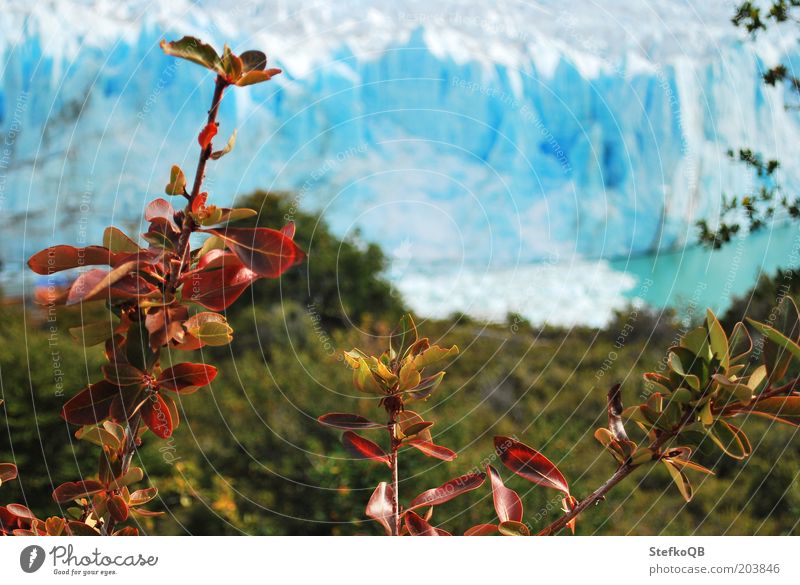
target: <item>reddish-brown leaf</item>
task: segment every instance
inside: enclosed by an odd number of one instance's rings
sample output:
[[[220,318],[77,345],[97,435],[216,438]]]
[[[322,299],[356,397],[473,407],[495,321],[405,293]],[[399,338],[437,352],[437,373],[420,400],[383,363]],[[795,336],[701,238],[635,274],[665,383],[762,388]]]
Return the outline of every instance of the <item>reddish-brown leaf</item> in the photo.
[[[185,299],[195,302],[206,308],[216,311],[224,310],[229,306],[255,281],[259,278],[258,274],[244,266],[235,256],[226,255],[222,268],[202,270],[185,274],[181,280],[183,287],[183,295]]]
[[[90,385],[64,404],[61,415],[66,421],[74,424],[85,425],[94,424],[108,417],[112,401],[120,394],[120,387],[104,380],[97,383]]]
[[[415,536],[440,536],[439,532],[424,519],[414,512],[409,510],[405,515],[405,523],[410,535]]]
[[[100,536],[100,532],[95,528],[86,524],[86,523],[78,521],[69,521],[67,524],[67,532],[73,536]]]
[[[217,374],[217,368],[210,365],[198,363],[182,363],[174,366],[163,371],[157,380],[159,387],[180,393],[187,394],[194,392],[199,388],[210,384],[215,378]]]
[[[321,424],[335,428],[347,430],[375,429],[382,428],[386,428],[386,424],[377,423],[369,420],[359,415],[350,413],[329,413],[319,417],[318,420]]]
[[[260,276],[268,278],[279,278],[286,270],[303,261],[305,254],[290,237],[280,231],[267,228],[229,228],[217,230],[213,229],[206,231],[223,239],[230,250],[235,253],[245,266]]]
[[[126,363],[116,362],[104,364],[101,368],[106,381],[118,386],[129,386],[142,384],[144,380],[144,373],[136,367]]]
[[[743,411],[759,416],[794,426],[800,426],[800,396],[795,396],[779,397],[777,396],[757,401],[750,411]]]
[[[114,399],[112,400],[109,413],[111,418],[118,423],[123,423],[128,420],[139,411],[146,399],[145,393],[143,391],[143,387],[128,387],[122,389]]]
[[[18,471],[16,465],[9,463],[0,463],[0,484],[13,480],[17,477]]]
[[[97,480],[83,480],[76,482],[67,482],[57,487],[54,491],[52,495],[55,502],[63,504],[99,493],[105,490],[105,486]]]
[[[149,429],[155,433],[159,438],[166,439],[172,435],[173,427],[172,417],[169,409],[163,398],[157,393],[153,393],[148,397],[141,410],[143,420]]]
[[[484,473],[469,473],[448,481],[436,488],[429,489],[422,493],[412,500],[407,510],[411,510],[422,507],[439,505],[449,501],[463,494],[478,488],[484,483],[486,476]]]
[[[166,200],[162,198],[157,198],[148,204],[145,211],[145,219],[148,221],[152,221],[158,219],[166,220],[171,226],[176,228],[178,227],[174,219],[175,211],[171,204]]]
[[[569,496],[569,489],[567,481],[554,464],[541,453],[522,443],[508,437],[498,436],[494,439],[497,452],[505,466],[516,474],[538,485],[555,489]]]
[[[390,458],[378,445],[371,441],[362,437],[351,431],[346,431],[342,437],[342,442],[346,449],[355,457],[363,459],[368,459],[384,463],[390,467]]]
[[[491,483],[494,505],[499,521],[502,522],[510,521],[521,522],[523,517],[523,504],[517,493],[504,485],[502,479],[496,469],[488,464],[487,470]]]
[[[393,531],[392,528],[393,516],[394,494],[392,486],[382,481],[376,488],[369,501],[366,508],[366,515],[380,523],[384,528],[387,535],[391,535]]]
[[[97,265],[110,265],[114,263],[114,258],[118,256],[103,246],[91,246],[80,248],[67,245],[58,245],[43,250],[30,257],[27,264],[36,274],[46,275],[65,270],[84,266]]]
[[[94,269],[81,274],[71,286],[67,298],[68,305],[100,299],[113,301],[142,298],[158,292],[158,288],[138,275],[130,273],[140,264],[135,261],[129,261],[121,264],[110,271],[102,269]]]
[[[451,461],[457,457],[457,454],[448,448],[426,441],[419,439],[409,439],[404,443],[417,449],[426,455],[435,458],[446,461]]]
[[[128,519],[129,511],[128,506],[123,498],[119,495],[116,494],[107,500],[106,504],[110,513],[112,518],[117,522],[123,522]]]

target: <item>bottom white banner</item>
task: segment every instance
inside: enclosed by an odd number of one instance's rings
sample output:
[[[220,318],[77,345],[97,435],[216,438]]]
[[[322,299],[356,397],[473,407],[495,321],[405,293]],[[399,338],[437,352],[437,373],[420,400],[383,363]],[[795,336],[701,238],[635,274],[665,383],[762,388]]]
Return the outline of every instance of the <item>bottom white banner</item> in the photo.
[[[259,583],[288,582],[338,584],[413,583],[418,581],[468,579],[470,583],[510,582],[534,583],[557,579],[628,583],[676,581],[706,583],[756,582],[761,583],[800,583],[798,540],[792,537],[679,537],[437,538],[313,537],[182,537],[100,538],[0,538],[0,567],[3,583],[100,582],[119,584],[161,583],[196,577],[203,584],[221,580],[257,579]]]

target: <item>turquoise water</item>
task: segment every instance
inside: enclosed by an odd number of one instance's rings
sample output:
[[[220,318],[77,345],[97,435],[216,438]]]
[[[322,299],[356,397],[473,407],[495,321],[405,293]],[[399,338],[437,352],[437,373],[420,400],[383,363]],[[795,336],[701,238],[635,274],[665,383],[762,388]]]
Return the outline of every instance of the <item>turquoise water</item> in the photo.
[[[662,252],[656,255],[610,261],[612,269],[630,274],[638,280],[637,285],[624,293],[627,298],[639,298],[654,307],[673,307],[681,309],[694,305],[711,308],[717,312],[725,310],[731,303],[734,297],[743,295],[752,287],[761,273],[774,274],[777,268],[797,268],[800,257],[800,230],[795,223],[741,237],[718,250],[711,250],[696,245],[678,251]]]

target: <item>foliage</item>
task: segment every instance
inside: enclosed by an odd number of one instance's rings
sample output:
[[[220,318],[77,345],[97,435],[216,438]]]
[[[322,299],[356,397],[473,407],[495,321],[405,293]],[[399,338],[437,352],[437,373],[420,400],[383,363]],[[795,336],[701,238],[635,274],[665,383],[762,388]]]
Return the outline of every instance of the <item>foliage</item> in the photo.
[[[699,242],[713,248],[719,248],[733,239],[742,229],[745,223],[751,233],[765,228],[771,220],[778,219],[781,213],[793,221],[800,218],[800,196],[789,193],[783,186],[778,175],[780,161],[774,159],[764,160],[763,156],[748,148],[740,148],[738,152],[728,151],[728,157],[744,164],[754,173],[758,185],[753,193],[731,197],[723,196],[719,219],[714,226],[704,219],[697,222]],[[731,22],[754,36],[772,26],[790,21],[796,23],[800,12],[800,3],[796,0],[771,0],[764,3],[745,1],[738,5]],[[792,94],[800,94],[800,82],[784,64],[775,64],[762,75],[765,84],[772,87],[783,83]]]
[[[762,337],[758,365],[751,362],[753,343],[747,328],[740,321],[729,336],[710,309],[704,324],[686,333],[669,351],[668,372],[646,372],[646,401],[623,410],[620,385],[613,386],[607,397],[608,425],[597,429],[593,435],[618,464],[610,478],[581,501],[573,496],[565,476],[544,454],[509,436],[494,436],[496,455],[509,470],[535,485],[560,491],[563,515],[538,531],[542,535],[555,534],[567,526],[574,532],[578,515],[606,497],[608,492],[637,469],[660,462],[687,503],[695,496],[688,472],[715,473],[691,457],[696,447],[711,441],[725,456],[741,461],[752,453],[751,442],[743,430],[732,422],[736,418],[755,416],[794,426],[800,425],[800,378],[787,379],[790,363],[800,356],[800,314],[792,299],[785,296],[770,323],[749,322]],[[451,533],[431,523],[434,508],[481,486],[489,474],[497,523],[482,522],[469,528],[464,535],[531,535],[530,525],[524,523],[522,498],[504,484],[497,470],[489,464],[484,471],[471,471],[418,495],[403,507],[398,496],[398,460],[401,447],[414,447],[428,456],[452,462],[456,453],[433,442],[430,422],[406,407],[407,403],[430,398],[444,376],[444,371],[423,371],[425,367],[458,355],[457,348],[444,349],[418,336],[414,321],[408,316],[390,338],[389,348],[377,357],[355,350],[343,354],[353,373],[353,384],[359,392],[377,397],[389,416],[386,423],[374,422],[357,413],[328,413],[318,419],[324,425],[345,430],[341,442],[354,457],[386,464],[391,470],[391,483],[379,482],[367,504],[365,515],[380,523],[388,535],[443,536]],[[354,431],[382,429],[388,432],[388,451]],[[645,433],[645,441],[638,443],[629,438],[624,422],[633,423]]]
[[[61,244],[34,254],[27,263],[34,272],[48,277],[58,272],[91,266],[109,266],[82,271],[64,291],[48,291],[39,298],[48,306],[48,321],[79,320],[70,330],[87,347],[104,343],[106,363],[101,367],[102,378],[94,380],[64,404],[61,413],[66,422],[81,426],[74,436],[100,447],[97,477],[63,483],[53,490],[53,500],[60,505],[73,504],[63,516],[39,520],[28,508],[13,503],[0,509],[0,530],[17,535],[138,534],[137,527],[118,528],[132,512],[145,517],[156,514],[140,507],[157,497],[157,488],[131,489],[145,477],[142,469],[130,463],[147,430],[161,439],[169,439],[180,421],[176,399],[210,385],[218,373],[214,366],[177,360],[173,353],[229,344],[233,331],[222,312],[254,282],[264,278],[277,278],[306,257],[293,240],[295,226],[289,223],[282,229],[228,227],[231,223],[255,215],[253,210],[221,208],[207,203],[207,193],[201,191],[207,161],[217,160],[233,149],[235,133],[221,151],[212,147],[218,128],[216,116],[226,87],[263,83],[281,71],[266,68],[267,57],[259,51],[248,51],[237,57],[226,46],[221,57],[211,47],[192,37],[160,44],[166,53],[201,64],[217,73],[214,94],[207,121],[197,136],[201,151],[192,187],[188,189],[185,173],[173,165],[165,194],[186,199],[185,209],[178,211],[163,197],[152,201],[145,210],[147,249],[116,227],[105,229],[102,246],[75,247]],[[201,246],[192,250],[189,238],[195,233],[207,235]]]

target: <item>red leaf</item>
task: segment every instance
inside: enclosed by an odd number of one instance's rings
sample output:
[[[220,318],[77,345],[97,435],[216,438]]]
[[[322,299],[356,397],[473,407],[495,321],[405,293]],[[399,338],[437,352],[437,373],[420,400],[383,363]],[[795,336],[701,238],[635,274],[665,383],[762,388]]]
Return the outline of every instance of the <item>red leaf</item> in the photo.
[[[173,427],[173,421],[168,407],[163,398],[157,393],[153,393],[148,398],[142,408],[142,418],[149,429],[155,433],[159,438],[166,439],[172,435]]]
[[[16,465],[9,463],[0,463],[0,484],[13,480],[17,477],[18,471]]]
[[[792,396],[782,397],[776,396],[757,401],[751,409],[744,409],[740,412],[748,412],[752,414],[794,426],[800,426],[800,396]]]
[[[479,488],[485,481],[486,474],[482,473],[470,473],[448,481],[436,488],[430,489],[422,493],[412,500],[408,509],[409,511],[420,507],[440,505],[453,499],[465,493]]]
[[[35,519],[35,516],[30,509],[25,506],[20,504],[13,503],[9,504],[5,507],[8,512],[15,517],[21,519],[31,520]]]
[[[486,467],[490,478],[493,496],[494,506],[500,523],[508,521],[522,522],[523,514],[523,504],[517,493],[504,485],[502,479],[496,470],[490,465]]]
[[[552,462],[539,452],[522,443],[508,437],[496,436],[494,440],[497,453],[506,467],[516,474],[538,485],[555,489],[569,496],[569,489],[566,479]]]
[[[210,384],[215,378],[217,374],[217,368],[209,365],[196,363],[182,363],[174,366],[163,371],[157,380],[158,384],[162,388],[180,393],[187,394],[194,392],[199,388]]]
[[[112,420],[123,423],[130,419],[136,414],[147,399],[142,387],[128,387],[121,390],[117,396],[112,400],[109,413]]]
[[[384,463],[390,467],[390,458],[377,444],[362,437],[351,431],[346,431],[342,437],[342,442],[345,447],[354,457],[376,461]]]
[[[290,222],[283,226],[280,231],[290,239],[294,239],[296,227],[294,222]]]
[[[116,494],[107,500],[107,506],[112,518],[117,522],[123,522],[128,519],[129,511],[128,506],[123,498],[119,495]]]
[[[120,388],[104,380],[97,383],[90,385],[64,404],[61,415],[69,423],[83,425],[94,424],[108,417],[111,404],[115,397],[119,395]]]
[[[413,536],[439,536],[439,532],[425,520],[413,511],[408,511],[405,515],[405,523],[409,533]]]
[[[218,128],[217,124],[213,122],[209,122],[203,129],[200,133],[198,137],[198,141],[202,149],[206,149],[210,145],[213,138],[218,132]]]
[[[199,213],[205,206],[208,196],[208,192],[202,192],[197,195],[193,201],[192,199],[191,208],[192,213]]]
[[[185,299],[195,302],[206,308],[216,311],[224,310],[229,306],[255,281],[259,278],[257,274],[243,265],[236,257],[230,256],[225,258],[222,268],[192,272],[184,275],[181,280],[183,284],[183,295]]]
[[[166,200],[162,198],[157,198],[148,204],[145,211],[145,219],[148,221],[152,221],[156,219],[164,219],[171,225],[176,228],[178,227],[174,219],[175,211],[171,204]]]
[[[139,385],[144,382],[144,373],[136,367],[126,363],[116,362],[105,364],[101,367],[105,380],[117,386],[124,386]]]
[[[491,524],[479,524],[468,529],[464,534],[464,536],[483,536],[492,535],[497,533],[498,529],[497,525]]]
[[[36,274],[46,275],[65,270],[83,266],[96,265],[111,265],[116,255],[111,253],[107,248],[100,246],[91,246],[80,248],[67,245],[58,245],[43,250],[30,257],[27,264]]]
[[[426,441],[418,439],[409,439],[404,443],[417,449],[426,455],[435,458],[446,461],[451,461],[457,457],[457,454],[448,448]]]
[[[223,239],[230,250],[235,253],[245,266],[262,277],[273,278],[278,278],[287,270],[302,261],[305,257],[305,253],[296,245],[294,241],[281,231],[265,228],[229,228],[217,230],[207,230],[207,232]]]
[[[57,487],[52,494],[54,501],[61,504],[66,503],[96,494],[105,491],[105,486],[97,480],[83,480],[76,482],[67,482]]]
[[[70,288],[67,299],[67,305],[94,300],[124,300],[145,297],[158,291],[157,287],[136,274],[130,274],[139,264],[136,260],[123,263],[110,271],[102,269],[94,269],[81,274],[73,283]]]
[[[321,424],[335,428],[350,430],[369,429],[386,428],[387,425],[370,421],[364,417],[356,414],[346,413],[329,413],[319,417],[318,420]]]
[[[391,535],[393,531],[392,527],[394,508],[394,494],[392,486],[382,481],[376,488],[369,501],[366,508],[366,515],[380,523],[384,528],[387,535]]]

